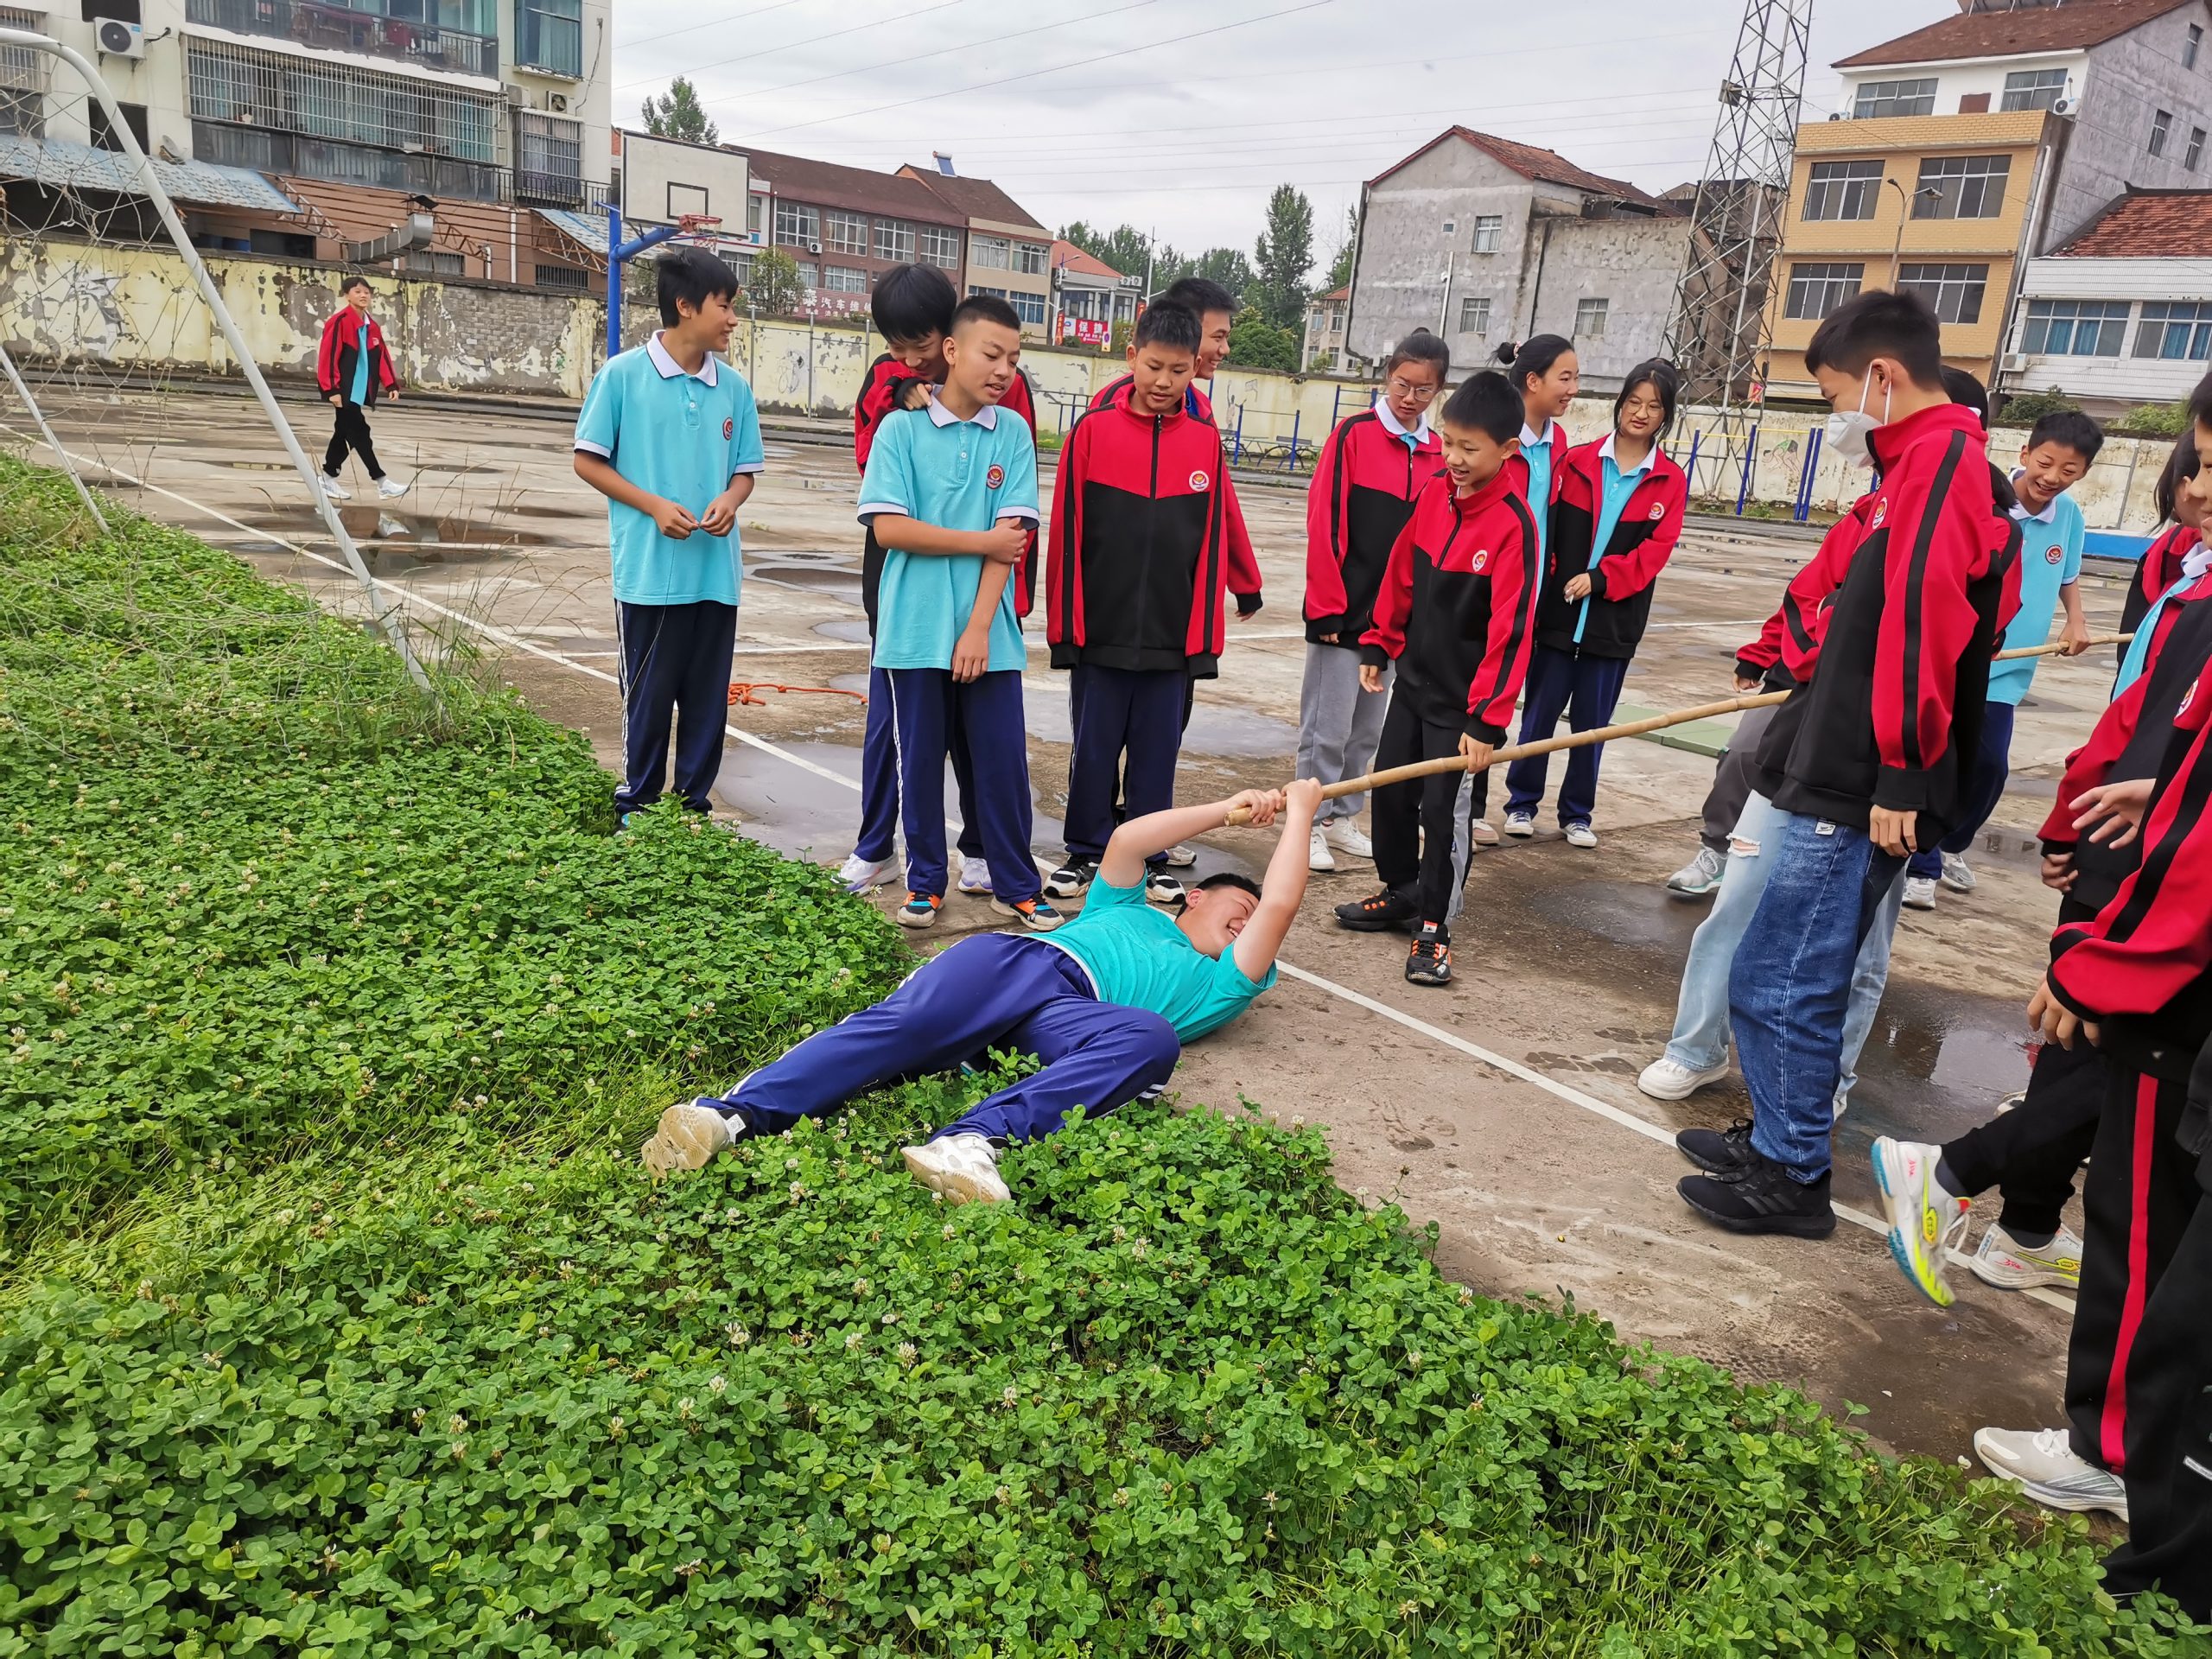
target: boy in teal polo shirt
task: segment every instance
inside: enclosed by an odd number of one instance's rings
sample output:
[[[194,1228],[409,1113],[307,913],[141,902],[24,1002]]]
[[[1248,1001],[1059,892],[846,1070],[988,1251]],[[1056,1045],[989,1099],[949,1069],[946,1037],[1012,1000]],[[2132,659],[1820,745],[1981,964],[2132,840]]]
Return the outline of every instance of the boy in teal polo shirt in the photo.
[[[1017,372],[1020,340],[1019,319],[1004,300],[974,296],[957,308],[944,346],[946,377],[925,407],[887,415],[878,429],[861,481],[859,512],[885,550],[872,664],[888,678],[907,853],[909,894],[896,919],[911,928],[930,926],[941,906],[949,875],[942,779],[955,728],[963,733],[973,760],[974,797],[996,910],[1040,932],[1058,926],[1063,918],[1046,901],[1030,849],[1033,823],[1021,688],[1026,651],[1008,580],[1039,518],[1035,450],[1027,423],[997,407]]]
[[[737,515],[765,466],[759,423],[750,386],[721,358],[734,327],[734,274],[706,250],[689,246],[663,254],[657,263],[658,296],[664,326],[645,345],[613,356],[593,380],[575,430],[574,471],[607,499],[624,710],[625,778],[614,798],[621,816],[660,798],[674,726],[676,789],[687,809],[705,813],[721,758],[741,575]]]
[[[2020,606],[1999,648],[2004,650],[2046,645],[2054,606],[2063,609],[2064,620],[2059,638],[2071,657],[2088,650],[2089,632],[2077,591],[2086,534],[2083,516],[2069,489],[2087,474],[2101,447],[2104,434],[2096,421],[2076,410],[2047,414],[2035,423],[2012,480],[2018,504],[2011,511],[2021,527]],[[1961,822],[1939,845],[1915,853],[1908,865],[1904,905],[1919,910],[1933,910],[1937,883],[1961,893],[1974,891],[1977,881],[1964,856],[2002,798],[2009,776],[2009,749],[2017,708],[2031,688],[2040,657],[1993,662],[1989,669],[1984,719]]]

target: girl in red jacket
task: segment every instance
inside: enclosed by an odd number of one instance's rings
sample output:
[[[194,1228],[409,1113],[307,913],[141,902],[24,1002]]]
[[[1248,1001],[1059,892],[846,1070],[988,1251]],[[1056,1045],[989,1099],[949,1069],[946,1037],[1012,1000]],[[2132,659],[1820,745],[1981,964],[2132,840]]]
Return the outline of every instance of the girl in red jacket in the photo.
[[[1606,439],[1570,450],[1558,482],[1548,564],[1538,604],[1536,646],[1528,677],[1519,739],[1523,745],[1551,735],[1563,710],[1578,733],[1611,721],[1630,660],[1648,620],[1654,583],[1678,543],[1688,499],[1686,474],[1659,447],[1675,414],[1679,382],[1673,365],[1652,359],[1631,369],[1616,401],[1613,431]],[[1595,848],[1592,823],[1601,744],[1572,751],[1559,798],[1559,819],[1570,845]],[[1547,756],[1516,760],[1509,769],[1505,832],[1518,836],[1530,836],[1547,780]]]
[[[385,474],[375,454],[365,413],[382,394],[397,400],[399,391],[381,327],[368,313],[372,294],[367,279],[356,273],[344,277],[340,289],[344,302],[324,326],[318,352],[318,385],[323,397],[336,410],[334,434],[324,457],[322,486],[327,496],[338,501],[351,498],[338,479],[349,450],[358,456],[384,499],[404,496],[409,486]]]

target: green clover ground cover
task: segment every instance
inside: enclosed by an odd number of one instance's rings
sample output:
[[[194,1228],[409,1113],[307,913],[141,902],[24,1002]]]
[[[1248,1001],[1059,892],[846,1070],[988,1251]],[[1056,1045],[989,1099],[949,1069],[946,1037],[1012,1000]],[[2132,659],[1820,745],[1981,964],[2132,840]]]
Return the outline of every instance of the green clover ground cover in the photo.
[[[82,541],[63,499],[14,469],[0,488],[42,505],[0,530],[0,826],[6,830],[0,994],[16,1032],[0,1112],[0,1173],[15,1250],[0,1277],[0,1655],[1015,1654],[2203,1655],[2203,1635],[2101,1599],[2082,1529],[2024,1516],[1937,1465],[1889,1464],[1788,1390],[1739,1388],[1704,1363],[1626,1349],[1590,1319],[1479,1299],[1442,1281],[1397,1211],[1367,1212],[1333,1186],[1319,1135],[1144,1107],[1010,1155],[1018,1206],[947,1210],[904,1175],[895,1148],[989,1082],[925,1081],[654,1190],[634,1166],[635,1140],[671,1091],[716,1081],[881,988],[903,960],[875,913],[738,839],[671,819],[613,836],[601,779],[576,741],[456,680],[414,697],[376,646],[181,537],[134,524],[126,550]]]

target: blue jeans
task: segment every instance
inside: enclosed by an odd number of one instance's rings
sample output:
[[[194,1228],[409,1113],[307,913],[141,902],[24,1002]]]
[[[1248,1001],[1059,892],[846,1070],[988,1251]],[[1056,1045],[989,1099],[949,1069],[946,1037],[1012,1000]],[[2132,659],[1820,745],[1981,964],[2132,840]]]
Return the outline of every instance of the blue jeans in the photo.
[[[1942,854],[1963,855],[1972,845],[2001,800],[2009,776],[2009,749],[2014,728],[2015,704],[1988,701],[1984,707],[1984,718],[1975,757],[1966,784],[1961,823],[1938,845],[1915,853],[1909,862],[1910,874],[1916,878],[1936,879],[1942,874]]]
[[[1568,712],[1571,730],[1580,733],[1608,724],[1617,707],[1630,659],[1593,656],[1584,651],[1567,652],[1541,645],[1535,647],[1526,679],[1518,742],[1524,744],[1553,737],[1561,712]],[[1565,775],[1557,801],[1560,827],[1592,822],[1602,744],[1568,751]],[[1545,791],[1549,755],[1536,755],[1515,761],[1507,769],[1507,813],[1534,813]]]
[[[1753,1103],[1752,1147],[1805,1184],[1821,1179],[1829,1172],[1834,1098],[1840,1078],[1844,1028],[1860,951],[1902,874],[1904,860],[1878,849],[1862,830],[1799,814],[1782,813],[1770,857],[1766,885],[1732,963],[1729,984],[1731,1020],[1741,1066]]]
[[[1737,951],[1760,901],[1772,866],[1773,840],[1785,818],[1763,794],[1750,793],[1728,843],[1720,887],[1707,918],[1696,931],[1683,972],[1676,1019],[1666,1054],[1685,1068],[1700,1071],[1727,1064],[1729,1051],[1729,976]],[[1841,1115],[1856,1080],[1856,1063],[1872,1028],[1885,988],[1903,890],[1901,882],[1893,881],[1858,953],[1843,1029],[1839,1083],[1834,1096],[1833,1113]]]

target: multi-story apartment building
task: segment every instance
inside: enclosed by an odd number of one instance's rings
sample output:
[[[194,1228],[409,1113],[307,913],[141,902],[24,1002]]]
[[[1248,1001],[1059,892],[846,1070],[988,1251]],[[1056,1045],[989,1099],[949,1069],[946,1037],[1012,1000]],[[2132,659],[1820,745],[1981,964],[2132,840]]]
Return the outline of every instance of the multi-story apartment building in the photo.
[[[1828,119],[1801,127],[1771,307],[1770,391],[1788,396],[1812,392],[1802,352],[1822,317],[1864,289],[1897,285],[1923,294],[1942,318],[1946,360],[1987,380],[2000,377],[2005,331],[2027,261],[2066,242],[2129,186],[2181,188],[2206,177],[2206,131],[2212,127],[2212,7],[2204,0],[1966,0],[1955,15],[1841,60],[1842,99]]]
[[[1052,233],[991,181],[955,175],[950,158],[939,156],[936,168],[902,166],[899,175],[919,183],[962,217],[967,233],[967,258],[963,292],[1006,298],[1021,321],[1025,338],[1046,339],[1052,307]]]
[[[865,314],[876,276],[893,264],[918,262],[938,265],[959,283],[965,259],[965,216],[916,181],[896,175],[755,149],[747,152],[751,181],[747,229],[790,255],[798,264],[804,314],[823,317]]]
[[[1351,291],[1349,284],[1312,297],[1305,307],[1303,336],[1300,361],[1304,369],[1326,371],[1349,368],[1345,357],[1346,321]]]

